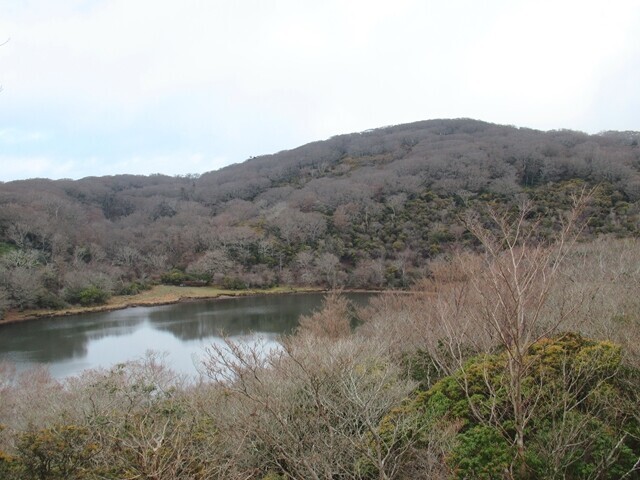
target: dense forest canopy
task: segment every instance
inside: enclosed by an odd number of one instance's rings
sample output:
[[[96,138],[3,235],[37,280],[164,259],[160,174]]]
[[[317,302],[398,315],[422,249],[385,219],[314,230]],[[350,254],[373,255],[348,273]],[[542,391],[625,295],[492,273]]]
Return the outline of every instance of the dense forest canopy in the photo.
[[[404,287],[425,273],[426,262],[449,250],[475,242],[459,218],[467,209],[490,204],[514,205],[529,197],[547,218],[540,235],[552,231],[570,202],[570,195],[584,186],[598,186],[586,235],[609,233],[621,236],[637,236],[640,216],[640,132],[605,132],[595,135],[566,130],[544,132],[465,119],[425,121],[333,137],[276,154],[261,156],[205,174],[170,177],[164,175],[91,177],[75,181],[38,179],[0,183],[0,308],[57,307],[66,303],[97,303],[110,294],[131,292],[162,277],[166,282],[210,282],[235,288],[289,284],[365,287]]]

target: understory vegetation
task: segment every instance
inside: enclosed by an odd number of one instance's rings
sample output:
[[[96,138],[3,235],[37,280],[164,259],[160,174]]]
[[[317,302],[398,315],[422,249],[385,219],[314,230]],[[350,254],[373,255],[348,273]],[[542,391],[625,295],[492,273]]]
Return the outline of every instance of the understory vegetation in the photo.
[[[468,210],[480,210],[487,205],[514,208],[526,197],[535,203],[536,214],[546,217],[539,225],[540,235],[552,236],[571,204],[571,195],[583,188],[599,187],[589,208],[590,222],[582,233],[585,240],[602,235],[638,237],[640,221],[640,149],[638,132],[604,132],[596,135],[564,130],[546,132],[498,125],[467,119],[425,121],[339,136],[272,155],[259,156],[214,172],[180,177],[127,175],[55,181],[40,179],[0,183],[0,315],[8,309],[62,308],[69,304],[91,305],[103,302],[111,295],[130,294],[159,281],[174,285],[213,285],[236,289],[289,285],[358,288],[407,288],[428,273],[427,263],[460,249],[478,249],[478,242],[461,219]]]
[[[54,381],[42,369],[16,375],[7,364],[0,371],[0,477],[8,479],[385,479],[603,479],[636,478],[640,470],[640,287],[640,244],[637,239],[604,237],[588,242],[575,242],[589,205],[578,197],[575,207],[560,219],[552,235],[541,234],[544,218],[531,206],[513,210],[494,209],[466,217],[465,223],[480,245],[473,250],[459,250],[430,261],[427,276],[407,292],[380,295],[358,310],[336,291],[328,295],[322,309],[302,319],[297,332],[281,339],[281,348],[271,350],[232,341],[209,348],[200,367],[202,376],[194,382],[172,372],[157,354],[106,370],[89,371],[64,381]]]

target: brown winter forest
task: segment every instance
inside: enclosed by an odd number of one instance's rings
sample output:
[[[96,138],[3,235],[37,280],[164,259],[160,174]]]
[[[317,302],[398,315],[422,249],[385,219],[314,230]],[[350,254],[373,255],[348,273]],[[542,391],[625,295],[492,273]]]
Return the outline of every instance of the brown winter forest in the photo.
[[[189,380],[173,372],[158,355],[59,381],[40,370],[17,374],[11,365],[0,365],[0,479],[370,480],[447,479],[637,479],[640,467],[640,132],[605,132],[595,135],[565,130],[545,132],[466,119],[425,121],[339,136],[199,175],[177,177],[128,175],[55,181],[38,179],[0,184],[0,312],[101,304],[113,295],[134,295],[157,284],[222,287],[237,290],[275,286],[317,286],[331,289],[321,310],[301,319],[297,331],[281,339],[281,348],[268,352],[233,340],[207,350],[200,380]],[[358,309],[339,294],[339,288],[391,289]]]
[[[405,288],[426,274],[426,263],[448,252],[478,244],[461,220],[466,212],[488,205],[515,206],[528,197],[535,205],[535,213],[545,216],[540,235],[552,232],[576,189],[598,186],[584,238],[606,235],[637,237],[640,217],[640,132],[606,132],[595,136],[567,130],[546,132],[463,119],[425,121],[339,136],[272,155],[262,156],[212,172],[181,177],[125,175],[57,181],[38,179],[0,184],[0,313],[6,309],[53,308],[79,303],[101,303],[108,295],[133,293],[151,282],[182,283],[210,283],[235,288],[298,285],[367,288]]]

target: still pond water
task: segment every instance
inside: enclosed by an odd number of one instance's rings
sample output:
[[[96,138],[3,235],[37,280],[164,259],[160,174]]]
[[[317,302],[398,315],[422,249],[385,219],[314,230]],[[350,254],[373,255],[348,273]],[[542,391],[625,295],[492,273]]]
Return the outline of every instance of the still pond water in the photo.
[[[321,307],[323,294],[296,294],[292,295],[273,295],[202,301],[154,307],[140,307],[108,312],[38,320],[0,326],[0,360],[14,363],[19,371],[35,366],[46,365],[54,377],[61,378],[77,374],[87,368],[108,367],[118,363],[143,357],[147,350],[166,352],[169,365],[175,370],[195,375],[206,346],[222,342],[222,333],[231,338],[256,341],[259,337],[276,347],[279,334],[289,333],[297,326],[300,315],[308,314]],[[348,294],[349,298],[357,304],[365,304],[370,294]]]

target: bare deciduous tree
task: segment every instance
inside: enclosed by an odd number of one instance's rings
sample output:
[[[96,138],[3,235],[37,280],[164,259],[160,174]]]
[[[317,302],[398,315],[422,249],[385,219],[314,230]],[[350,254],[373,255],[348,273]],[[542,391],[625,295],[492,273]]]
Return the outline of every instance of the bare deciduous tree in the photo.
[[[418,432],[408,427],[417,424],[417,412],[398,413],[385,429],[380,427],[380,422],[414,387],[413,383],[403,378],[401,369],[392,362],[380,344],[350,334],[350,317],[347,301],[334,292],[326,300],[324,309],[305,319],[296,335],[283,339],[281,349],[269,350],[264,343],[253,346],[227,340],[224,346],[211,346],[204,363],[205,370],[232,399],[233,414],[227,427],[230,434],[246,432],[237,442],[244,442],[246,450],[262,457],[256,463],[269,466],[291,479],[319,479],[339,477],[347,479],[370,478],[373,470],[377,479],[395,479],[402,466],[406,464]]]

